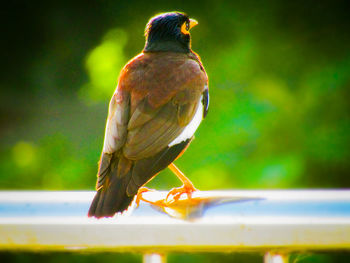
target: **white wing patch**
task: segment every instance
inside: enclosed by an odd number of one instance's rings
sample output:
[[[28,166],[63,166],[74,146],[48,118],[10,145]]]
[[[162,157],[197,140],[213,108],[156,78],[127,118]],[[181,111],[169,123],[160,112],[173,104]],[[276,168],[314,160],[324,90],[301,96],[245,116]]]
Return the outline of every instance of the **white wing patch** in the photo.
[[[185,128],[179,136],[171,142],[170,142],[168,146],[170,147],[174,145],[178,144],[192,137],[200,124],[203,118],[203,110],[202,97],[204,96],[201,96],[198,104],[196,112],[193,118],[190,122]]]
[[[105,131],[104,144],[103,148],[103,152],[107,153],[111,153],[115,152],[116,145],[115,138],[116,138],[118,133],[117,128],[117,124],[116,126],[115,121],[112,117],[112,119],[108,119],[107,122]],[[114,123],[114,125],[110,124],[113,123]]]
[[[109,113],[106,126],[105,133],[103,152],[108,153],[112,153],[120,149],[126,136],[127,126],[126,128],[127,118],[125,113],[126,109],[126,101],[118,104],[117,92],[115,93],[112,98],[109,105]]]

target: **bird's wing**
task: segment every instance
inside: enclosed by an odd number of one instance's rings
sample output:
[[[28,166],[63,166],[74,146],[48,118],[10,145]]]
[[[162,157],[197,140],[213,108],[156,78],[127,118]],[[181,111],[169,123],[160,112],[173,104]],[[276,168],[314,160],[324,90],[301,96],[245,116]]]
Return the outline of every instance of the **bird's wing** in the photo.
[[[130,116],[128,124],[127,137],[122,151],[126,158],[133,160],[138,160],[149,157],[160,151],[178,136],[186,126],[192,120],[199,105],[202,105],[200,99],[207,83],[207,77],[205,72],[202,68],[200,62],[184,54],[160,52],[156,54],[145,54],[127,65],[123,75],[120,80],[120,84],[123,90],[130,92]]]
[[[123,147],[123,155],[128,159],[134,160],[134,165],[132,171],[130,180],[127,187],[127,194],[132,196],[137,193],[138,188],[142,186],[156,174],[167,166],[176,159],[189,143],[203,116],[203,109],[200,92],[191,92],[187,88],[177,94],[170,101],[158,108],[152,109],[147,99],[142,101],[131,116],[128,127],[128,133],[125,145]],[[195,127],[189,132],[184,132],[193,122]],[[185,103],[181,100],[176,99],[181,97],[186,99]]]
[[[192,92],[186,89],[186,90],[181,91],[173,98],[170,101],[158,108],[153,108],[151,107],[147,98],[140,102],[133,115],[132,114],[128,126],[128,132],[126,141],[123,147],[123,153],[126,158],[133,160],[138,160],[150,157],[156,154],[167,146],[178,137],[193,118],[197,110],[201,103],[201,92]],[[177,99],[177,97],[182,97],[187,98],[188,103]]]
[[[130,104],[130,96],[129,92],[122,90],[117,87],[115,92],[110,101],[107,122],[105,130],[105,135],[103,148],[99,164],[97,184],[96,185],[97,190],[101,188],[106,181],[106,175],[108,175],[111,168],[112,159],[116,159],[115,153],[121,149],[125,143],[127,135],[127,126],[129,118]]]

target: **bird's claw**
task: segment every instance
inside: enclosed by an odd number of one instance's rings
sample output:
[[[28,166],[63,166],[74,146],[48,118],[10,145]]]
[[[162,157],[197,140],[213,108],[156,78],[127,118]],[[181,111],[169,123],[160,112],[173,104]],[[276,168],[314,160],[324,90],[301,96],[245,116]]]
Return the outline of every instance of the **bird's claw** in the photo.
[[[165,203],[169,205],[179,200],[182,194],[187,194],[188,199],[191,199],[192,197],[192,193],[197,190],[193,185],[183,185],[183,186],[171,189],[168,193],[165,199]]]
[[[144,187],[142,187],[139,189],[135,199],[136,207],[139,207],[140,203],[141,200],[156,206],[163,207],[168,207],[178,201],[182,195],[183,194],[187,194],[188,199],[192,199],[192,193],[197,190],[194,186],[189,184],[186,184],[180,187],[171,189],[168,193],[165,199],[161,199],[156,201],[147,200],[141,195],[146,192],[155,191],[155,190]]]
[[[144,201],[148,202],[148,200],[144,199],[142,195],[142,194],[146,192],[155,191],[155,190],[147,188],[148,187],[141,187],[141,189],[140,187],[136,196],[135,203],[136,203],[136,207],[138,208],[141,200]]]

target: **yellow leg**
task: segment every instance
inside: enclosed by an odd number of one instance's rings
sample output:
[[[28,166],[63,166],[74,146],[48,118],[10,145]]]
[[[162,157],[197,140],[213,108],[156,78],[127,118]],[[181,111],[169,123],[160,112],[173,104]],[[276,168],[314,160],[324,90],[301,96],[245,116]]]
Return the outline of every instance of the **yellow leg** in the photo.
[[[181,196],[184,193],[186,193],[189,199],[191,198],[193,192],[197,190],[194,186],[192,182],[176,167],[174,163],[171,163],[168,167],[179,179],[183,184],[183,186],[176,188],[171,189],[168,194],[165,200],[167,201],[165,202],[169,202],[168,199],[171,195],[173,200],[173,201],[177,201]]]

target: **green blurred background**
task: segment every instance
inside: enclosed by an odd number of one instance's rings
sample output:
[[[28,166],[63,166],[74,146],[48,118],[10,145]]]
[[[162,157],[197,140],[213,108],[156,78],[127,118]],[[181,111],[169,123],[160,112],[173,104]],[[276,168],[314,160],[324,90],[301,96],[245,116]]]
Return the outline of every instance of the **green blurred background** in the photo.
[[[115,88],[119,71],[126,62],[141,51],[144,45],[144,27],[149,18],[157,13],[176,10],[185,12],[200,22],[192,31],[192,47],[200,55],[209,76],[211,100],[209,114],[196,133],[196,138],[187,151],[176,163],[192,180],[199,189],[296,188],[345,188],[350,186],[350,19],[347,1],[191,1],[90,1],[79,0],[75,1],[15,1],[1,5],[1,46],[0,157],[0,189],[81,190],[94,188],[98,161],[102,146],[108,103]],[[36,261],[57,262],[103,262],[140,262],[140,255],[118,255],[106,254],[94,255],[1,253],[4,262],[32,262]],[[170,255],[169,262],[261,262],[261,255],[210,254],[184,255]],[[346,254],[296,256],[297,262],[345,262]],[[148,185],[159,189],[168,189],[180,183],[169,171],[164,171]]]

